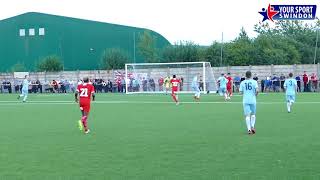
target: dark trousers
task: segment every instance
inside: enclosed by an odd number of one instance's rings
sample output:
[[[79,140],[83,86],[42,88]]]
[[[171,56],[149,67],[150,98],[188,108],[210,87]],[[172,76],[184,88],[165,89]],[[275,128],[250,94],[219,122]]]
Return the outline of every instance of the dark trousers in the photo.
[[[309,86],[307,82],[304,82],[304,92],[308,92],[309,90],[308,86]]]
[[[297,81],[298,91],[299,92],[301,92],[301,81]]]

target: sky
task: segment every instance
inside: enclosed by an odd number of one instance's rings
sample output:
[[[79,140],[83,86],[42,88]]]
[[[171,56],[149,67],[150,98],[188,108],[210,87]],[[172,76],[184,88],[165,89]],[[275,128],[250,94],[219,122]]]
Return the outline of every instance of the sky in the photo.
[[[222,42],[222,31],[224,42],[235,39],[239,33],[242,26],[251,38],[257,36],[253,29],[254,25],[261,21],[262,17],[258,12],[263,8],[267,8],[268,4],[312,4],[317,5],[320,9],[320,0],[246,0],[151,0],[0,0],[0,20],[28,12],[38,12],[71,17],[104,22],[144,28],[153,30],[161,34],[172,43],[174,43],[182,40],[187,41],[192,41],[200,45],[209,45],[216,41]],[[320,16],[319,9],[316,16]]]

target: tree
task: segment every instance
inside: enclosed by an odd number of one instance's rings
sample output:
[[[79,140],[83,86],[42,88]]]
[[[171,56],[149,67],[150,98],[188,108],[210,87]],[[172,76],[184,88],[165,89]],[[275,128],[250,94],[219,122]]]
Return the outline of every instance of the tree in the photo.
[[[205,48],[203,53],[201,53],[200,58],[201,56],[201,61],[208,61],[210,62],[212,66],[220,66],[221,54],[221,48],[222,44],[218,42],[215,41],[214,43],[207,48]]]
[[[159,57],[157,52],[156,43],[156,37],[152,35],[151,35],[150,31],[144,31],[143,34],[140,34],[138,42],[138,51],[141,56],[146,60],[144,61],[150,63],[155,62],[159,62]]]
[[[11,68],[11,72],[23,72],[27,71],[27,70],[24,64],[23,64],[19,62],[18,63],[13,65]]]
[[[104,51],[101,58],[102,62],[102,68],[105,69],[109,70],[112,69],[123,69],[125,65],[125,63],[128,63],[129,61],[129,57],[128,53],[121,49],[117,48],[110,48],[112,49],[108,49],[104,50]]]
[[[228,65],[248,65],[255,64],[253,56],[254,54],[254,45],[253,47],[252,41],[248,36],[243,27],[240,32],[238,37],[233,41],[225,44],[224,52],[226,61],[224,62]]]
[[[44,57],[37,66],[38,71],[52,72],[56,72],[64,70],[63,69],[63,65],[59,57],[55,55],[49,55],[51,56]]]
[[[190,62],[199,61],[200,59],[199,53],[200,49],[200,46],[190,41],[181,41],[177,43],[174,44],[176,45],[171,45],[165,48],[163,51],[162,55],[163,61],[168,62]]]
[[[271,44],[272,44],[273,51],[279,51],[276,53],[282,53],[287,54],[283,57],[287,60],[281,60],[277,62],[282,63],[313,63],[315,45],[316,39],[316,30],[320,28],[320,19],[315,23],[306,23],[302,21],[276,21],[274,27],[270,27],[268,23],[260,23],[255,25],[254,30],[259,34],[256,40],[261,40],[260,36],[264,39],[270,39],[265,41],[272,40]],[[259,46],[259,42],[255,44]],[[278,56],[280,58],[284,58],[279,55]],[[265,51],[267,52],[271,50],[270,49]],[[262,51],[260,48],[259,53]],[[263,54],[258,54],[261,56]]]

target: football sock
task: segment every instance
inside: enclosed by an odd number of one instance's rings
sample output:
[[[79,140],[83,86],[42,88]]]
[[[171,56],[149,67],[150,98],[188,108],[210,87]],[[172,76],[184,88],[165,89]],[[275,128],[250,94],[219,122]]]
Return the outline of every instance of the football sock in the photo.
[[[246,118],[245,118],[248,131],[251,130],[250,116],[246,116]]]
[[[25,95],[21,94],[18,96],[22,97]]]
[[[287,109],[289,113],[291,110],[291,103],[289,101],[287,104]]]
[[[83,116],[82,119],[82,123],[85,130],[87,130],[87,116]]]
[[[178,100],[175,94],[172,95],[172,96],[175,102],[178,102]]]
[[[254,128],[255,124],[256,116],[255,115],[251,115],[251,127]]]
[[[27,97],[27,95],[25,95],[23,99],[23,101],[26,101]]]

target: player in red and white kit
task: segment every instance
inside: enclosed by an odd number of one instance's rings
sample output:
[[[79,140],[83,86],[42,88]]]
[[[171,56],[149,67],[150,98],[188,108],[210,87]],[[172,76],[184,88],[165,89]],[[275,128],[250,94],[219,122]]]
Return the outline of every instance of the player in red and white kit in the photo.
[[[172,86],[172,94],[171,94],[173,99],[176,103],[176,105],[179,105],[178,96],[176,93],[177,93],[180,82],[180,80],[176,78],[176,75],[173,75],[173,77],[170,81],[170,82]]]
[[[90,131],[88,127],[87,122],[88,116],[90,111],[91,97],[92,95],[92,99],[94,102],[95,98],[95,91],[94,87],[90,82],[89,84],[89,79],[90,78],[86,77],[83,79],[83,83],[78,85],[75,95],[75,101],[80,103],[79,104],[82,115],[81,121],[79,121],[79,127],[81,131],[84,127],[84,131],[87,135]]]
[[[232,95],[233,80],[230,73],[228,73],[226,77],[227,81],[228,79],[227,88],[227,99],[230,99]]]

